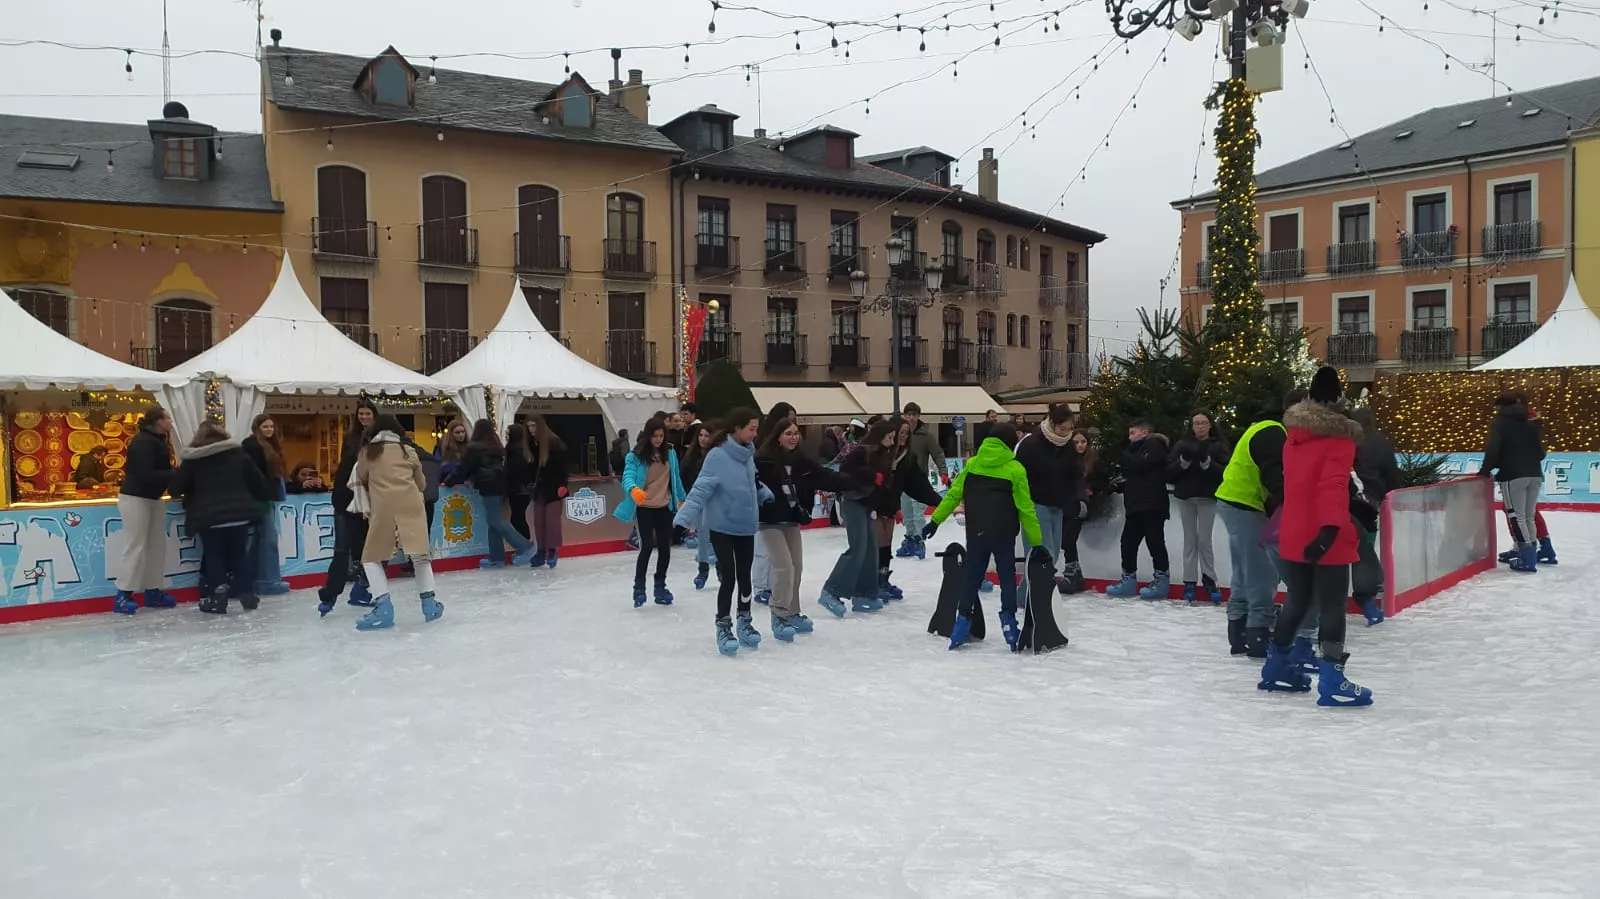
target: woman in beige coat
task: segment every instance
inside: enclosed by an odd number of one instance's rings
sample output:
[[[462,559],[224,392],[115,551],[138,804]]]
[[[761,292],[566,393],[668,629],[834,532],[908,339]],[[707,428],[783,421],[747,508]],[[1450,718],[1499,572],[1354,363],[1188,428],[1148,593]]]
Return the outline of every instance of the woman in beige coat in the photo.
[[[365,491],[368,531],[362,554],[363,567],[376,600],[373,610],[356,622],[358,631],[393,627],[394,618],[384,563],[391,557],[396,540],[413,564],[425,622],[441,617],[444,605],[435,599],[427,520],[423,497],[426,481],[416,450],[404,442],[404,429],[392,415],[380,413],[365,432],[365,445],[358,455],[353,477]]]

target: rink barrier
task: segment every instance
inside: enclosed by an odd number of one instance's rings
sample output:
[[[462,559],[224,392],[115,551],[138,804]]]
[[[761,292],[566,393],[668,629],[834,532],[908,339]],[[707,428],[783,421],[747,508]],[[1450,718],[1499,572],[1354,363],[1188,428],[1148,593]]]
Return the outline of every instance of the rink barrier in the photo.
[[[1385,571],[1384,614],[1394,614],[1481,573],[1497,568],[1497,529],[1493,482],[1489,478],[1471,476],[1444,481],[1436,484],[1390,491],[1380,511],[1380,555]]]

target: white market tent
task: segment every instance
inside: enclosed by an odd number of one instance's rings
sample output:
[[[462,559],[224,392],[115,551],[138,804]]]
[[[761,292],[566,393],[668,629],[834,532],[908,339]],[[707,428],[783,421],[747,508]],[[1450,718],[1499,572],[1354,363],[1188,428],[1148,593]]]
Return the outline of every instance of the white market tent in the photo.
[[[1505,353],[1475,368],[1480,371],[1600,366],[1600,319],[1581,297],[1575,279],[1570,277],[1563,299],[1547,321],[1526,339]]]
[[[237,331],[206,351],[167,373],[190,383],[171,407],[179,433],[192,433],[205,415],[204,384],[211,379],[220,380],[226,424],[231,433],[241,434],[265,407],[267,393],[353,395],[361,393],[453,396],[457,388],[411,370],[369,351],[327,321],[302,289],[286,252],[274,287],[261,307]]]
[[[626,379],[591,363],[571,351],[545,329],[534,314],[519,282],[513,288],[505,311],[495,328],[461,359],[437,373],[436,378],[442,383],[464,385],[456,401],[466,416],[473,420],[487,417],[488,408],[483,388],[493,388],[495,420],[509,423],[526,398],[595,398],[612,430],[638,427],[656,410],[676,397],[673,388],[653,386]]]
[[[188,378],[152,371],[121,362],[77,343],[34,318],[4,291],[0,291],[0,390],[66,390],[107,389],[124,391],[142,389],[160,394],[164,388],[182,385]]]

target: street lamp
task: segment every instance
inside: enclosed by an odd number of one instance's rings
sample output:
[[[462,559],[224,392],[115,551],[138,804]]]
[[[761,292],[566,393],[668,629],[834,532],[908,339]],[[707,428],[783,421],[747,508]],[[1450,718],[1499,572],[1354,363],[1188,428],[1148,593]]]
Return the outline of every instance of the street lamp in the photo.
[[[1106,8],[1117,36],[1131,40],[1153,27],[1165,28],[1192,42],[1202,32],[1204,23],[1229,18],[1229,58],[1234,78],[1244,78],[1246,35],[1264,47],[1280,40],[1290,17],[1304,18],[1309,9],[1309,0],[1106,0]]]
[[[919,267],[913,259],[905,240],[895,235],[885,242],[886,257],[891,269],[882,294],[868,300],[869,276],[859,268],[849,275],[852,295],[861,302],[861,308],[871,312],[888,313],[891,318],[891,379],[893,395],[893,414],[901,411],[899,367],[901,347],[901,312],[932,307],[942,286],[944,269],[935,256],[926,267]],[[925,290],[925,295],[915,292],[919,283]]]

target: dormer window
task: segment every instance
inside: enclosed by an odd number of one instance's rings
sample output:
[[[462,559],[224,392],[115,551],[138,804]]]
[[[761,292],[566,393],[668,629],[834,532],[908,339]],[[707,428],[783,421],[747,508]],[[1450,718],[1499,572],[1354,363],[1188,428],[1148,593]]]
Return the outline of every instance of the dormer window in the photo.
[[[168,137],[163,140],[162,173],[164,178],[186,180],[199,180],[199,161],[198,142],[197,138]]]
[[[562,124],[567,127],[593,127],[593,115],[592,100],[588,92],[579,84],[569,83],[558,94]]]
[[[705,151],[717,151],[727,149],[729,143],[727,123],[711,118],[701,118],[698,127],[698,149]]]
[[[356,82],[356,89],[371,103],[382,106],[409,108],[414,105],[417,71],[392,46],[367,63]]]

